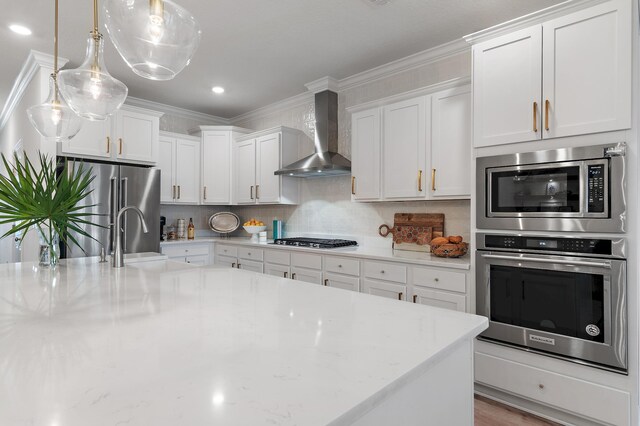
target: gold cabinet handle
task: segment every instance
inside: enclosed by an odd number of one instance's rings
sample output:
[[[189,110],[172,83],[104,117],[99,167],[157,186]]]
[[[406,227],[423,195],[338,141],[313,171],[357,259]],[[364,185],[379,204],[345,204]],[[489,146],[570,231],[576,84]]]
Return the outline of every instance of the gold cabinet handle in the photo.
[[[422,170],[419,170],[418,175],[418,191],[421,192],[422,192]]]
[[[176,185],[173,185],[172,188],[172,198],[175,199],[176,199]]]
[[[236,263],[234,261],[232,264],[232,268],[235,268],[236,267]]]
[[[239,262],[237,265],[237,269],[240,269],[241,265]]]
[[[284,272],[284,278],[288,278],[288,272]]]
[[[257,199],[261,198],[259,196],[259,185],[256,185],[256,190],[255,188],[256,195],[256,199]]]
[[[179,184],[177,187],[178,195],[178,197],[176,198],[180,199],[181,197],[181,188]]]
[[[436,177],[436,169],[434,168],[433,167],[431,176],[432,188],[431,186],[432,191],[436,191],[436,185],[435,181]]]
[[[296,278],[296,273],[292,273],[291,278],[295,280]]]
[[[328,286],[328,281],[330,280],[326,279],[324,281],[324,286]]]
[[[356,177],[354,176],[352,176],[351,187],[351,194],[354,195],[355,195],[355,181]]]
[[[106,153],[109,154],[110,152],[110,138],[108,135],[106,138],[107,146],[107,148]]]
[[[398,300],[402,300],[403,294],[403,292],[399,292],[398,295]]]
[[[548,131],[549,131],[549,116],[550,102],[549,100],[545,100],[545,130]]]
[[[537,106],[538,108],[537,102],[534,101],[533,104],[533,131],[536,132],[538,131],[537,122]]]
[[[254,199],[253,192],[253,188],[255,187],[251,186],[250,189],[250,197],[252,201]]]
[[[203,191],[203,199],[206,200],[207,198],[207,188],[208,187],[204,186]]]
[[[413,303],[417,303],[417,295],[413,295]]]
[[[119,138],[119,151],[118,155],[122,155],[123,146],[123,142],[122,138]]]

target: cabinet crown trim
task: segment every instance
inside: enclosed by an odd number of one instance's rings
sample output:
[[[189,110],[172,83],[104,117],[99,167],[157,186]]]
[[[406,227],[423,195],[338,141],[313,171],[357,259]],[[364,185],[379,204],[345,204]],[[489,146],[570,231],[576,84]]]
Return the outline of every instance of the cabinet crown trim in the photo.
[[[475,44],[518,30],[548,21],[555,18],[571,13],[591,7],[610,0],[574,0],[572,1],[566,1],[526,15],[504,22],[482,30],[463,36],[463,39],[470,44]]]
[[[255,131],[254,130],[236,126],[208,125],[202,125],[195,128],[189,129],[188,131],[190,135],[199,136],[204,132],[211,131],[228,131],[247,134]]]
[[[414,98],[448,89],[462,87],[471,83],[471,77],[460,77],[420,88],[368,102],[352,106],[346,108],[346,111],[352,114],[357,112],[387,105],[393,103]]]
[[[159,134],[160,137],[171,138],[182,139],[191,140],[196,142],[200,142],[201,138],[200,137],[179,133],[164,131],[160,131]]]
[[[304,135],[304,132],[298,129],[291,128],[282,126],[275,127],[258,131],[248,134],[240,136],[235,139],[235,142],[239,142],[248,140],[263,136],[270,135],[276,133],[289,133],[297,136],[300,135]]]

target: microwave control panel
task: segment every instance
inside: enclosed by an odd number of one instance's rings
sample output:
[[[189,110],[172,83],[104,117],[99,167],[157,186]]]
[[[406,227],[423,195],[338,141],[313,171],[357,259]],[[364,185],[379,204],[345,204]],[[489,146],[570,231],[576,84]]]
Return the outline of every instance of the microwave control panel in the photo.
[[[599,213],[603,213],[605,210],[605,174],[606,170],[604,164],[596,164],[588,166],[588,212]]]

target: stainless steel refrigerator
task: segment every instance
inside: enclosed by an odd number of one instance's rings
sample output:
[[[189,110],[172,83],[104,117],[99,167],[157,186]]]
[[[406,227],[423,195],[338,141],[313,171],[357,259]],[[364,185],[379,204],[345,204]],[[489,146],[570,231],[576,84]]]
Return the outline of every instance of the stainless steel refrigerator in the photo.
[[[83,201],[83,205],[96,205],[86,211],[100,215],[90,217],[89,220],[103,227],[83,225],[81,227],[98,241],[75,234],[75,236],[84,252],[72,243],[68,246],[62,245],[61,257],[71,258],[89,256],[98,256],[103,246],[107,255],[111,254],[116,236],[114,222],[118,211],[123,207],[131,205],[140,208],[145,218],[149,232],[144,234],[138,217],[131,211],[125,213],[120,231],[123,233],[124,253],[160,252],[159,226],[160,222],[160,170],[143,166],[125,165],[65,159],[69,170],[77,168],[82,163],[84,168],[90,168],[95,178],[91,185],[92,193]]]

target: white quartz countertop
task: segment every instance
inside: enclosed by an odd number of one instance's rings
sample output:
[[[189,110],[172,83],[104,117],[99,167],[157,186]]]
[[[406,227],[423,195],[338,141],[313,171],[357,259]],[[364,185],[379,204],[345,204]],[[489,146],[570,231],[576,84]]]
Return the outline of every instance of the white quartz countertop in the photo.
[[[116,269],[92,259],[64,260],[56,270],[39,269],[34,263],[0,265],[0,424],[5,425],[232,425],[340,425],[366,411],[376,402],[446,353],[457,341],[477,335],[488,326],[486,318],[228,268],[202,268],[170,261],[143,262]]]
[[[274,245],[272,240],[265,242],[257,243],[251,242],[249,238],[243,238],[239,237],[231,238],[212,238],[197,238],[193,240],[174,240],[161,242],[161,246],[180,244],[209,243],[231,244],[236,245],[259,246],[266,249],[273,249],[303,251],[319,253],[320,254],[364,258],[376,260],[401,262],[429,266],[433,266],[466,270],[470,269],[470,259],[468,254],[460,258],[443,258],[434,256],[429,253],[395,250],[391,248],[386,248],[359,246],[345,247],[330,249],[319,249],[302,247]]]

